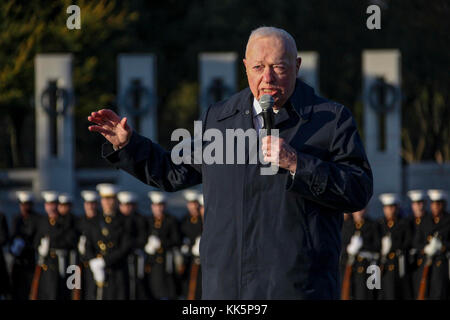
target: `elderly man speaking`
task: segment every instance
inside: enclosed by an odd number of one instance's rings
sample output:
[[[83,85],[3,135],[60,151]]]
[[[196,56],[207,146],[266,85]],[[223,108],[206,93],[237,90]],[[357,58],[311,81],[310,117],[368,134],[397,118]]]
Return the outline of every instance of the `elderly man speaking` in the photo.
[[[264,160],[279,165],[279,170],[273,175],[261,175],[261,163],[227,164],[175,164],[169,153],[160,146],[132,130],[125,118],[121,118],[111,110],[103,109],[93,113],[87,119],[94,123],[88,130],[101,133],[108,141],[103,145],[102,154],[111,164],[128,172],[147,184],[172,192],[202,183],[205,203],[204,227],[200,245],[203,299],[338,299],[340,290],[339,261],[343,212],[353,212],[364,208],[372,195],[373,183],[372,173],[352,115],[346,107],[317,96],[312,88],[296,78],[301,62],[297,55],[295,40],[284,30],[272,27],[261,27],[252,32],[248,41],[244,60],[249,86],[226,100],[211,105],[202,119],[203,130],[214,129],[225,135],[226,129],[259,130],[263,124],[259,100],[265,94],[273,96],[273,128],[278,129],[279,136],[265,136],[259,146],[264,150]],[[207,147],[208,141],[203,141],[203,148]]]

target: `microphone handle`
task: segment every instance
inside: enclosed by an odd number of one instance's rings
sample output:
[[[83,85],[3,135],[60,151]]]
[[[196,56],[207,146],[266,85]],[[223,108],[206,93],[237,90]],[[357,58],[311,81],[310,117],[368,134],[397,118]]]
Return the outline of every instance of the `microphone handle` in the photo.
[[[264,126],[266,130],[267,128],[267,135],[271,135],[271,130],[273,127],[272,115],[270,111],[271,110],[265,110],[267,111],[262,111],[263,121],[264,119]]]

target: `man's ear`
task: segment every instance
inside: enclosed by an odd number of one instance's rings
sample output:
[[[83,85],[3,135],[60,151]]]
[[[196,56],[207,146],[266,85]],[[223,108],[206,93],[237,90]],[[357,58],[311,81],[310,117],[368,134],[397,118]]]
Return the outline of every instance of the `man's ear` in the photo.
[[[297,57],[296,62],[296,74],[298,74],[301,64],[302,60],[301,57]]]

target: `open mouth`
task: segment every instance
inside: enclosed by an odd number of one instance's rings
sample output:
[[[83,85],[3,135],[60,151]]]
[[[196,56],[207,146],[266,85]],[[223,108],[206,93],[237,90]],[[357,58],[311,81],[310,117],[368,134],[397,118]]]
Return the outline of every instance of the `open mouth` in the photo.
[[[274,89],[262,89],[259,91],[263,94],[268,94],[273,96],[277,94],[278,92],[278,90]]]

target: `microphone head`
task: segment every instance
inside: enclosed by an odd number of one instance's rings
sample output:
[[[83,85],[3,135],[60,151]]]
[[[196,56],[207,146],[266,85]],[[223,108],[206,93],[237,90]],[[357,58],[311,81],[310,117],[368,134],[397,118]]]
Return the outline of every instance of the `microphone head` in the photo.
[[[272,96],[268,94],[263,94],[265,95],[262,95],[259,101],[259,103],[261,107],[263,112],[267,112],[270,108],[272,108],[274,104],[274,100]]]

